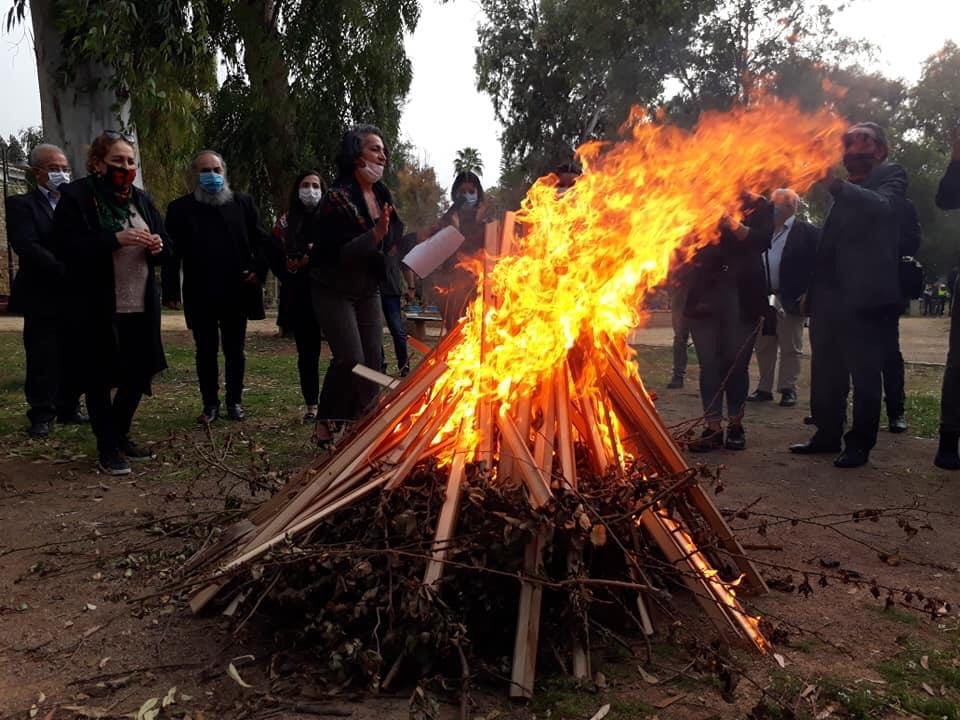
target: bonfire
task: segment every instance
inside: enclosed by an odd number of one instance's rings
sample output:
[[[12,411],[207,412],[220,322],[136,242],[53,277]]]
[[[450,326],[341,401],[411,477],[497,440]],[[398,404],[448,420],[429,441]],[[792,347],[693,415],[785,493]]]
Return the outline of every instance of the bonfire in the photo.
[[[756,618],[740,607],[736,586],[762,593],[767,588],[657,414],[625,338],[643,320],[638,310],[648,293],[663,283],[670,265],[718,239],[718,223],[726,213],[736,219],[743,192],[766,192],[785,185],[803,193],[831,167],[845,123],[827,110],[804,115],[793,104],[765,98],[745,109],[705,115],[691,133],[637,113],[619,143],[591,143],[578,150],[585,171],[571,190],[559,195],[551,176],[533,185],[519,211],[487,226],[485,255],[474,264],[479,293],[460,324],[446,335],[407,378],[382,396],[376,409],[357,426],[331,457],[317,462],[191,562],[187,569],[205,583],[191,604],[197,612],[221,592],[236,573],[372,493],[389,493],[403,486],[417,466],[430,460],[446,470],[446,491],[423,581],[428,588],[440,584],[456,528],[467,468],[479,463],[489,484],[505,487],[521,485],[530,508],[546,511],[561,494],[577,494],[584,470],[608,483],[669,483],[669,492],[659,492],[636,513],[635,526],[679,572],[684,584],[720,631],[743,639],[765,653],[769,647]],[[535,580],[552,533],[545,529],[527,543],[517,617],[511,695],[529,698],[534,684],[542,587]],[[723,580],[715,562],[719,548],[735,563],[741,577]],[[572,665],[577,676],[589,673],[589,659],[583,646],[574,643]],[[632,567],[631,576],[642,586],[643,567]],[[642,597],[637,598],[638,611],[649,624]],[[707,528],[714,542],[701,543]]]

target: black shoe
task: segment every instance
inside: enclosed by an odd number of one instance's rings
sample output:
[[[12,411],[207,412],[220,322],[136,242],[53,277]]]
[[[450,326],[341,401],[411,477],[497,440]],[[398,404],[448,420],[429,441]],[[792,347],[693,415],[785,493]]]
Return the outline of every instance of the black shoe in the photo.
[[[136,461],[143,460],[152,460],[156,458],[155,452],[149,447],[141,446],[129,439],[123,439],[120,443],[120,450],[127,459]]]
[[[714,430],[707,428],[702,432],[700,437],[689,442],[687,447],[690,452],[699,453],[703,453],[712,451],[721,448],[724,442],[724,434],[722,430]]]
[[[813,425],[814,423],[814,418],[811,416],[805,416],[803,419],[803,424],[808,425]]]
[[[399,375],[400,377],[404,377],[408,376],[410,372],[410,368],[409,364],[407,364],[400,368],[399,369]]]
[[[241,404],[237,403],[235,404],[231,404],[227,406],[227,418],[232,421],[243,421],[245,418],[245,413]]]
[[[71,414],[62,414],[57,416],[57,422],[61,424],[85,424],[89,422],[89,417],[78,411],[75,411]]]
[[[841,444],[839,439],[835,441],[829,441],[819,438],[815,434],[810,440],[804,443],[794,444],[789,447],[790,452],[796,454],[805,455],[833,453],[840,452],[841,448]]]
[[[100,454],[98,464],[99,469],[106,474],[113,476],[123,476],[131,473],[131,469],[128,461],[118,450],[113,452]]]
[[[51,422],[46,420],[32,422],[27,431],[28,435],[34,438],[45,438],[49,436],[51,431]]]
[[[958,453],[958,442],[960,442],[960,437],[954,433],[941,433],[939,445],[934,461],[935,466],[948,470],[960,470],[960,453]]]
[[[797,396],[794,390],[781,390],[781,399],[779,403],[780,407],[794,407],[797,403]]]
[[[197,423],[203,425],[207,425],[216,421],[219,417],[219,404],[215,405],[210,405],[204,406],[201,413],[197,419]]]
[[[684,386],[684,378],[682,377],[674,376],[671,380],[666,386],[667,389],[682,389]]]
[[[895,434],[901,434],[907,432],[908,426],[904,416],[901,414],[889,419],[889,432]]]
[[[869,459],[869,452],[855,447],[847,446],[834,461],[834,466],[840,468],[855,468],[865,465]]]
[[[773,400],[774,398],[772,393],[767,391],[757,390],[752,394],[747,396],[746,400],[752,402],[768,402]]]
[[[736,425],[730,424],[727,428],[724,445],[725,449],[738,451],[746,449],[746,439],[744,430],[742,425]]]

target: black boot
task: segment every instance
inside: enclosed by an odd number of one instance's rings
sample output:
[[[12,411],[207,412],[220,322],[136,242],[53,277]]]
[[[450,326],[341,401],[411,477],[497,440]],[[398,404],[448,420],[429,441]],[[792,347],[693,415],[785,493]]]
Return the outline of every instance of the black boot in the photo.
[[[958,453],[958,440],[960,440],[960,434],[941,432],[938,450],[933,463],[938,467],[949,470],[960,470],[960,453]]]

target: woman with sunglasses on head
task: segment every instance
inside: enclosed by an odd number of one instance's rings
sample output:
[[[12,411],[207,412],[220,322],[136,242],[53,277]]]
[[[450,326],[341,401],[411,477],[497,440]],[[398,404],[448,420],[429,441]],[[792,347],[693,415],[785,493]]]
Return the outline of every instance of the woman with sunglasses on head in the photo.
[[[375,384],[354,374],[352,370],[357,363],[378,371],[382,366],[383,320],[379,290],[380,283],[385,277],[385,250],[403,237],[403,224],[393,210],[391,193],[381,181],[387,160],[387,150],[380,130],[371,125],[360,125],[344,134],[336,160],[338,177],[321,201],[310,256],[310,277],[314,310],[333,357],[320,393],[318,420],[315,437],[319,444],[329,444],[338,425],[358,418],[373,405],[379,390]]]
[[[160,215],[149,196],[133,185],[138,171],[133,137],[108,130],[92,141],[87,157],[88,176],[59,188],[61,196],[54,214],[54,241],[57,254],[66,267],[66,311],[72,323],[78,368],[97,445],[100,470],[113,476],[130,474],[129,461],[154,458],[153,451],[134,442],[130,436],[132,420],[143,394],[150,394],[152,376],[167,367],[160,334],[160,299],[153,269],[168,257],[172,249]]]
[[[309,258],[316,232],[317,212],[326,185],[317,170],[306,170],[297,176],[289,198],[288,211],[278,219],[272,231],[273,244],[272,270],[280,281],[279,302],[284,308],[288,325],[292,328],[297,350],[300,386],[306,410],[303,418],[304,422],[316,421],[320,388],[319,365],[321,346],[321,331],[313,310],[308,272]]]

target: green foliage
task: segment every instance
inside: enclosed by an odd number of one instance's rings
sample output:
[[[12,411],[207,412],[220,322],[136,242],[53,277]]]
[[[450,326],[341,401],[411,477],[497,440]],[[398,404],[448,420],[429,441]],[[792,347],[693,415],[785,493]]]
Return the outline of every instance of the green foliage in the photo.
[[[414,161],[407,161],[400,167],[395,169],[395,182],[392,186],[394,202],[409,232],[428,227],[434,224],[438,218],[448,207],[446,195],[437,180],[434,168]]]

